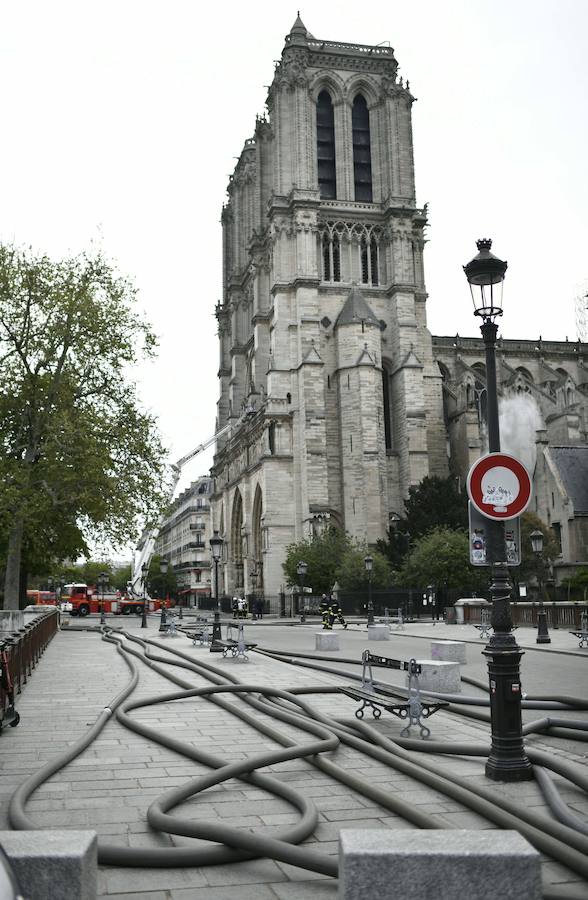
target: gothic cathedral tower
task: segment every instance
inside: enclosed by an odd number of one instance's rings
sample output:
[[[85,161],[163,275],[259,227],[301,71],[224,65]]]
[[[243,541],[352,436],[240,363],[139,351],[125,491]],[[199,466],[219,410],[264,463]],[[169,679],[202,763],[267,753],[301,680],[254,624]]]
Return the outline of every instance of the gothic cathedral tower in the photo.
[[[231,426],[218,445],[212,472],[215,479],[214,524],[226,543],[219,591],[277,594],[284,583],[282,564],[288,543],[310,536],[328,523],[342,527],[357,539],[371,543],[385,536],[391,514],[402,511],[409,487],[428,474],[448,474],[440,371],[434,360],[426,323],[423,254],[426,212],[416,206],[409,83],[399,79],[392,48],[315,40],[298,17],[284,46],[267,99],[268,116],[257,119],[254,136],[246,142],[231,180],[223,213],[224,292],[217,310],[220,341],[220,392],[217,427]]]

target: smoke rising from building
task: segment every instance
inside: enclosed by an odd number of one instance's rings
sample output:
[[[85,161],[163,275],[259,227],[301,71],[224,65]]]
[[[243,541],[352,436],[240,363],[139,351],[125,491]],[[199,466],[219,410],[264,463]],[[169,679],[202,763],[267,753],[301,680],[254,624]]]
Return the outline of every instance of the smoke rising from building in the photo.
[[[545,427],[543,423],[541,413],[537,404],[533,397],[527,393],[518,393],[505,396],[499,403],[499,411],[501,446],[501,450],[518,458],[525,466],[532,476],[536,461],[536,448],[535,439],[537,430]]]

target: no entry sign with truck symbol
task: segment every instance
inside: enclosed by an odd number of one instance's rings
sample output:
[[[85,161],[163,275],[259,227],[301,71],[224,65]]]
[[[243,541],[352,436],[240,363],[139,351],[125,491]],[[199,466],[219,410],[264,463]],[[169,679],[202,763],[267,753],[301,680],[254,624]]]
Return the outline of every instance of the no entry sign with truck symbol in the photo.
[[[528,507],[531,497],[531,480],[528,472],[522,463],[513,456],[500,452],[493,452],[478,459],[471,468],[467,480],[467,493],[473,505],[484,517],[496,520],[509,520],[520,516]]]

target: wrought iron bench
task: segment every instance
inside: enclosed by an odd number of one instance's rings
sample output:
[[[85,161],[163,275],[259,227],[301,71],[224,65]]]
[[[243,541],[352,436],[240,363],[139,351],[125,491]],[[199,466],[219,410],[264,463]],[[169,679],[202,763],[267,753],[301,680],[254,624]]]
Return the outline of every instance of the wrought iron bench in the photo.
[[[579,638],[579,647],[582,648],[585,644],[588,648],[588,616],[585,612],[581,614],[580,631],[570,631],[569,633]]]
[[[211,649],[222,649],[223,657],[227,657],[230,653],[234,659],[239,659],[243,661],[248,661],[247,651],[255,648],[257,643],[245,641],[243,623],[241,620],[237,625],[230,623],[227,624],[227,636],[226,640],[215,639]],[[232,638],[231,636],[235,628],[238,628],[237,639]]]
[[[422,702],[418,677],[421,671],[421,667],[414,658],[407,662],[373,654],[366,650],[362,653],[362,678],[361,687],[349,686],[340,687],[338,691],[362,703],[354,715],[359,719],[363,718],[365,708],[371,708],[373,717],[379,719],[383,709],[402,720],[407,720],[407,724],[401,732],[402,737],[410,736],[411,726],[419,726],[421,739],[430,737],[430,730],[420,719],[427,718],[440,709],[449,705],[446,701]],[[380,685],[376,688],[373,681],[372,664],[408,672],[409,678],[407,696],[399,689],[386,688]]]

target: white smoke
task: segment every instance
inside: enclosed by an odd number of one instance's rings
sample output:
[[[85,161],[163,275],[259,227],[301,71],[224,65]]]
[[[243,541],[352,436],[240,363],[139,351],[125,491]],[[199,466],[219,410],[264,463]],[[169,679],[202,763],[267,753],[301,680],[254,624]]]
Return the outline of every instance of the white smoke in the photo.
[[[519,393],[506,396],[499,401],[499,415],[501,450],[512,455],[521,461],[533,477],[536,460],[536,431],[544,427],[540,410],[534,398],[529,393]]]

